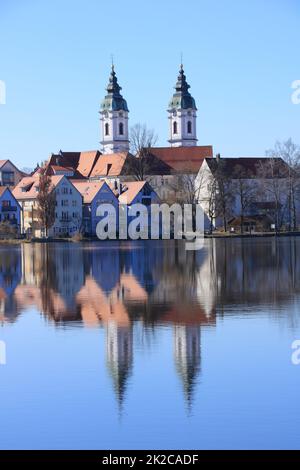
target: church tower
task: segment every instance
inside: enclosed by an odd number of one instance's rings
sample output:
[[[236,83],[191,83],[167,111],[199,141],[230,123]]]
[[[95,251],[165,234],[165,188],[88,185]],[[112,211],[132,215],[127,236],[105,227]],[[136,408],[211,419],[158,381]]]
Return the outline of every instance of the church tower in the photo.
[[[197,145],[196,126],[196,112],[197,110],[194,98],[191,95],[189,91],[190,85],[187,83],[182,64],[181,64],[177,82],[175,86],[176,91],[173,95],[168,107],[169,119],[169,141],[171,147],[188,146],[193,146]]]
[[[112,65],[111,73],[109,78],[109,82],[107,88],[107,94],[102,102],[100,111],[102,127],[102,139],[101,143],[103,147],[102,150],[105,154],[120,152],[129,152],[128,115],[129,112],[126,101],[120,93],[121,88],[118,83],[115,71],[114,70],[114,65]]]

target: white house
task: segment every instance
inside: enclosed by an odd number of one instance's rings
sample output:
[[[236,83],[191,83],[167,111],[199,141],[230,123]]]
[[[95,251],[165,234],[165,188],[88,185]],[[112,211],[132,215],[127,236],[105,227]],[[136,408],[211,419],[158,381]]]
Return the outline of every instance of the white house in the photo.
[[[81,230],[82,222],[82,196],[72,183],[72,182],[62,175],[60,176],[52,176],[51,180],[56,201],[55,212],[55,220],[53,225],[50,229],[48,235],[51,236],[72,236]],[[41,236],[42,232],[38,215],[38,203],[37,198],[39,191],[39,176],[27,177],[23,178],[13,191],[14,196],[18,201],[23,209],[21,221],[21,232],[33,236]]]
[[[198,203],[203,207],[205,223],[205,229],[214,228],[220,228],[225,225],[222,210],[226,206],[227,223],[236,218],[251,218],[252,229],[255,229],[256,221],[262,224],[265,216],[265,223],[269,225],[274,224],[279,226],[287,221],[288,217],[287,185],[291,170],[289,166],[280,158],[257,157],[223,158],[205,158],[194,183],[197,190]],[[225,190],[221,190],[222,183]],[[224,205],[224,197],[226,200]]]

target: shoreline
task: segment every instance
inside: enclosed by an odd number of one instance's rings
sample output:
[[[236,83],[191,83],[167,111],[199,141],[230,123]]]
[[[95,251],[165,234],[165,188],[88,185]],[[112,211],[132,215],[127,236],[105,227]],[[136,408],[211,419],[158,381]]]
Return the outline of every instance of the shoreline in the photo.
[[[0,245],[16,245],[24,243],[76,243],[91,243],[111,241],[150,241],[152,239],[144,240],[129,240],[131,239],[120,240],[117,238],[114,240],[100,240],[95,237],[84,237],[81,239],[75,240],[71,238],[34,238],[29,240],[24,238],[16,239],[0,239]],[[295,232],[261,232],[240,234],[234,233],[221,233],[205,234],[203,239],[216,239],[220,238],[222,239],[247,238],[264,238],[291,237],[295,237],[300,236],[300,230]],[[160,241],[158,240],[164,241],[164,239],[157,239],[152,241]],[[182,241],[186,240],[183,236]],[[171,238],[170,240],[176,240]]]

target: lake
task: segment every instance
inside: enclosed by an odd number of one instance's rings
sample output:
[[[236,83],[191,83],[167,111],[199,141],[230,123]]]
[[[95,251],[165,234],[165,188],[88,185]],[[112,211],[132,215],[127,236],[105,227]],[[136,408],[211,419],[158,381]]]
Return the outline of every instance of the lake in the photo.
[[[292,363],[292,342],[300,338],[300,238],[282,237],[277,238],[213,239],[205,240],[204,248],[196,252],[186,251],[182,241],[153,241],[0,245],[0,340],[1,344],[0,395],[1,449],[271,449],[300,448],[300,408],[299,404],[300,366]]]

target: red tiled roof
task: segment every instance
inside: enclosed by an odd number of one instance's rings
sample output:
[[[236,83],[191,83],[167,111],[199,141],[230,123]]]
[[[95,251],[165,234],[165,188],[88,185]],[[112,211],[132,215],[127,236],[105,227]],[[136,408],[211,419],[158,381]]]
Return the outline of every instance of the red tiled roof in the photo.
[[[39,183],[39,176],[32,176],[30,177],[26,177],[21,180],[14,189],[12,193],[17,200],[32,199],[36,199],[38,194],[35,188]],[[55,176],[51,176],[51,181],[54,187],[57,185],[64,176],[62,175],[57,175]],[[26,189],[26,191],[22,190]]]
[[[152,155],[161,160],[166,164],[174,171],[181,171],[198,172],[201,166],[204,159],[213,157],[213,150],[212,146],[191,146],[187,147],[154,147],[148,150]]]
[[[105,154],[101,155],[94,167],[91,173],[90,177],[104,176],[102,177],[109,176],[118,176],[123,173],[126,172],[126,168],[129,163],[130,158],[135,158],[128,152],[119,152],[121,153]]]
[[[105,181],[80,181],[72,180],[72,183],[75,187],[80,193],[83,197],[83,202],[88,204],[92,202],[93,200],[105,183]]]
[[[134,182],[128,182],[124,183],[123,187],[125,190],[120,194],[119,198],[119,202],[123,204],[130,204],[146,184],[146,181],[138,181]]]
[[[62,151],[58,154],[52,154],[48,162],[48,166],[57,166],[69,169],[72,168],[75,172],[76,170],[81,177],[89,177],[91,172],[101,153],[97,149],[92,151],[74,152],[64,152]]]

